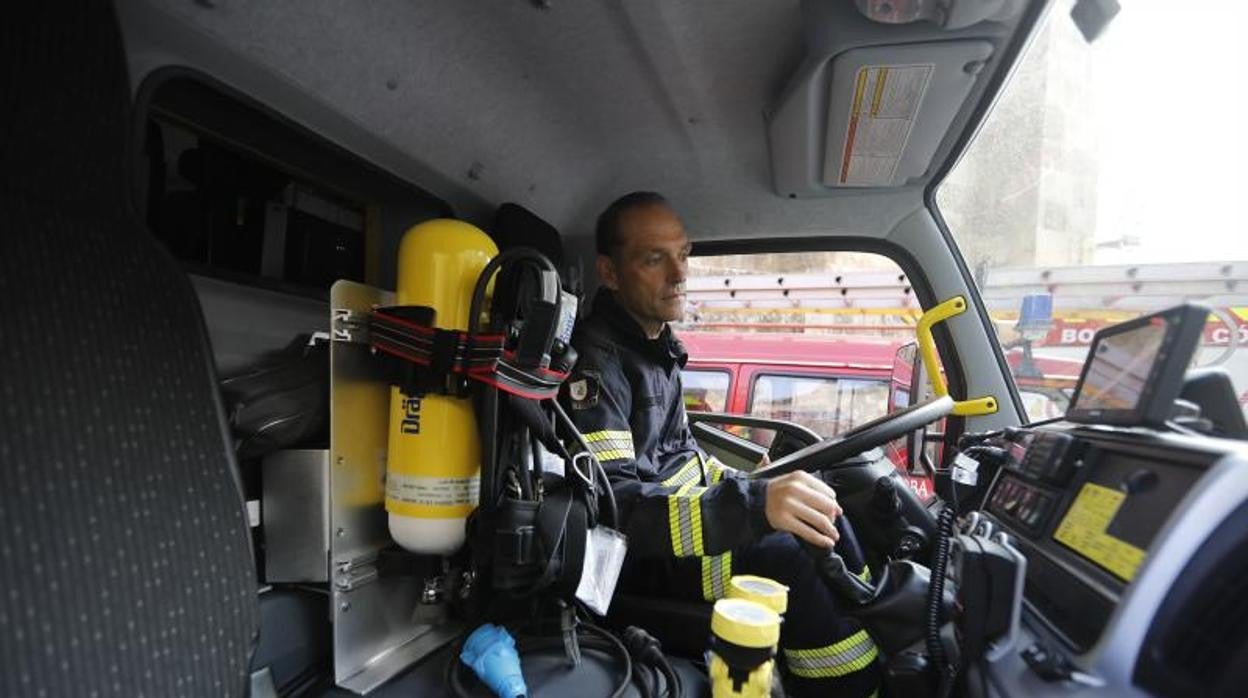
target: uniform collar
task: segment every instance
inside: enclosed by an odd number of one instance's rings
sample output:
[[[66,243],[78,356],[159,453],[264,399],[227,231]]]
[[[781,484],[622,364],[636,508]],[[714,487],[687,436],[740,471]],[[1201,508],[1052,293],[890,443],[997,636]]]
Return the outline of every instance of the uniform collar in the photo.
[[[608,325],[620,341],[660,361],[678,364],[682,367],[687,363],[688,355],[683,345],[676,337],[669,323],[665,324],[658,337],[654,339],[648,338],[639,324],[617,301],[614,291],[602,287],[597,293],[592,304],[591,318],[599,318]]]

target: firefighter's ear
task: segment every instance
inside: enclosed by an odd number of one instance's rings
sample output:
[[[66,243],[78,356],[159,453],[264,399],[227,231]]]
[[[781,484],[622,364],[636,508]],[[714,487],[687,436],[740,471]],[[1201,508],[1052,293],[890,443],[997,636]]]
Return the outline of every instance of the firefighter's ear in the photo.
[[[598,276],[603,286],[616,292],[619,288],[619,280],[613,259],[609,256],[599,254],[596,259],[596,265]]]

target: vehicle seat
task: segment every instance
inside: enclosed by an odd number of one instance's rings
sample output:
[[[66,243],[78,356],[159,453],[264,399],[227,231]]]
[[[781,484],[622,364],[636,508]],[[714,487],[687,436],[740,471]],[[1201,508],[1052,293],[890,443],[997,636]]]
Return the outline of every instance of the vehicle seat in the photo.
[[[126,164],[130,95],[118,23],[107,1],[29,3],[0,29],[0,211],[0,304],[4,319],[0,361],[0,635],[0,695],[243,695],[258,625],[254,567],[248,528],[199,306],[185,274],[145,230],[132,210]]]

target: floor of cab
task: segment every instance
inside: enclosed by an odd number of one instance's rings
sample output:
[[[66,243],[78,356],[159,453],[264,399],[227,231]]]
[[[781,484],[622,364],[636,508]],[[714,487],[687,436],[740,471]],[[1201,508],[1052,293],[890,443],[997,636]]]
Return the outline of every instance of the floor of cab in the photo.
[[[523,657],[523,670],[530,695],[574,696],[578,698],[606,697],[613,693],[622,677],[617,667],[619,661],[593,649],[584,649],[582,662],[576,669],[570,670],[562,653],[526,653]],[[446,680],[447,662],[453,657],[449,646],[417,664],[371,693],[369,698],[409,698],[413,696],[454,696]],[[683,682],[683,696],[710,696],[710,684],[703,668],[687,660],[672,658],[672,664]],[[472,697],[489,698],[493,694],[480,683],[470,679],[466,669],[462,675]],[[356,695],[344,689],[335,687],[320,695],[324,698],[349,698]],[[622,695],[626,698],[640,698],[641,694],[634,682]]]

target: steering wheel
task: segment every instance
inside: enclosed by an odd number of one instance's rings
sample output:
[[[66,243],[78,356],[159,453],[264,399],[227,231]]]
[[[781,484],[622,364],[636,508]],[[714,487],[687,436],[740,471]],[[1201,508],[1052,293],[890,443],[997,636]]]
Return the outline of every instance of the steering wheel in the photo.
[[[803,448],[750,473],[749,477],[756,479],[769,479],[797,470],[814,471],[883,445],[910,432],[915,431],[951,414],[954,406],[954,400],[948,396],[940,396],[867,422],[832,440],[823,441]]]

